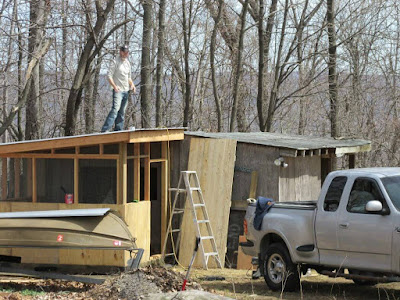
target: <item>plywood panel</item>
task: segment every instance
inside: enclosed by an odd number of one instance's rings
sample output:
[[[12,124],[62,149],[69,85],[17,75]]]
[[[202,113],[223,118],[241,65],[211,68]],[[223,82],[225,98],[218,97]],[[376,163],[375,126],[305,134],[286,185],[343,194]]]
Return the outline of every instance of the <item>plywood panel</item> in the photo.
[[[201,186],[210,220],[222,264],[224,266],[227,239],[229,216],[232,190],[233,176],[236,154],[236,141],[232,140],[196,138],[192,138],[190,146],[188,170],[196,171],[199,177]],[[187,267],[192,257],[196,235],[193,223],[191,210],[186,205],[184,217],[182,225],[182,236],[180,246],[180,253],[179,257],[180,263]],[[200,256],[198,254],[194,266],[202,267]],[[212,252],[208,242],[205,242],[205,252]],[[209,267],[217,267],[212,258],[210,260]]]
[[[142,262],[148,261],[150,258],[150,245],[151,211],[151,201],[141,201],[137,203],[130,203],[125,206],[125,220],[132,235],[137,239],[136,242],[137,246],[144,249],[144,253],[143,255]],[[126,262],[129,258],[129,254],[126,254]]]

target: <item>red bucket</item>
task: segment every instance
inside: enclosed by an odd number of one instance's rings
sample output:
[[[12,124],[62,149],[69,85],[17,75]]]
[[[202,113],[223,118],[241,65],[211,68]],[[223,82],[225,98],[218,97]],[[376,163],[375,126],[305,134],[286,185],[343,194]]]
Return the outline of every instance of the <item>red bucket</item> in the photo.
[[[73,194],[65,194],[65,204],[73,204],[74,202],[74,198]]]

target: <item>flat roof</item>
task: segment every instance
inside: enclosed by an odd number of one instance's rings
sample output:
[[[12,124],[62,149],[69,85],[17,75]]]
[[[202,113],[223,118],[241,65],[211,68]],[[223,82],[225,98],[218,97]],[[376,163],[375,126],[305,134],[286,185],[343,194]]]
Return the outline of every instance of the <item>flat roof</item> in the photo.
[[[338,139],[327,137],[304,136],[300,135],[288,135],[276,133],[262,132],[252,132],[246,133],[240,132],[218,133],[213,133],[186,131],[186,135],[209,138],[229,139],[233,139],[240,143],[245,143],[261,145],[283,149],[294,150],[287,153],[296,153],[293,151],[305,151],[326,149],[327,150],[331,149],[336,154],[341,154],[363,152],[371,150],[371,142],[366,140],[358,139],[346,139],[342,138]]]
[[[14,153],[38,151],[43,150],[75,147],[105,144],[119,143],[123,142],[128,143],[136,143],[155,142],[179,140],[184,140],[184,128],[152,128],[150,129],[138,129],[101,133],[97,133],[73,136],[61,137],[45,139],[14,142],[0,144],[0,154]]]

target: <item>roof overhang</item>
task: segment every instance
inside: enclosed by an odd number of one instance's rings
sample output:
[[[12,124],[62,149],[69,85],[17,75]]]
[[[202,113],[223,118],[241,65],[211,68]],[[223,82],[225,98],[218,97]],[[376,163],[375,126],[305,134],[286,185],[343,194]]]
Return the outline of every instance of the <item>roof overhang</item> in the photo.
[[[184,128],[164,128],[162,129],[147,129],[131,130],[103,133],[98,133],[67,137],[62,137],[40,140],[34,140],[0,144],[0,154],[16,153],[38,151],[42,150],[66,148],[86,146],[105,144],[124,143],[137,143],[156,142],[180,140],[184,140]]]

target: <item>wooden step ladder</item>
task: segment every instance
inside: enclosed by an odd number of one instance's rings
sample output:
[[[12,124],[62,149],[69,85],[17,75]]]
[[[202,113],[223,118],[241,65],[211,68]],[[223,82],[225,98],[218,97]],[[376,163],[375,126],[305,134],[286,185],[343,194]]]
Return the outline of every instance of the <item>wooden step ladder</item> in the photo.
[[[181,235],[181,227],[183,218],[184,208],[176,208],[180,193],[186,193],[185,201],[188,206],[189,204],[192,213],[196,236],[200,238],[199,248],[200,248],[199,254],[201,255],[203,267],[204,269],[208,269],[208,262],[210,257],[213,257],[216,263],[218,268],[222,268],[221,262],[217,248],[216,242],[213,234],[210,222],[199,181],[196,171],[181,171],[180,177],[178,183],[178,187],[169,189],[170,191],[175,192],[174,200],[172,206],[167,232],[162,251],[162,260],[169,256],[174,256],[175,258],[178,252]],[[178,228],[172,228],[173,220],[177,215],[181,215]],[[172,253],[165,253],[167,245],[169,239],[171,239],[171,243],[173,251]],[[205,242],[210,244],[212,249],[211,252],[205,252],[204,247]],[[205,224],[207,235],[202,236],[200,225]],[[203,217],[200,221],[198,218],[198,210],[201,210]],[[195,203],[193,192],[197,194],[198,202]],[[194,186],[191,186],[191,179],[193,179]],[[173,234],[177,234],[175,239]]]

